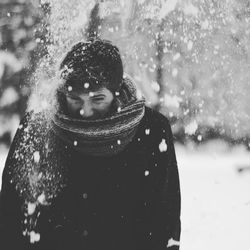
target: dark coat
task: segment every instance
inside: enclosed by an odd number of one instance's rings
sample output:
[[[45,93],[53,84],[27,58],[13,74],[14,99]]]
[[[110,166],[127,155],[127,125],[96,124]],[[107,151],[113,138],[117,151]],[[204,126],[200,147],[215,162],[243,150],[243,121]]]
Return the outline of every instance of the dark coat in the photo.
[[[24,202],[11,182],[11,177],[9,173],[13,172],[14,161],[12,155],[20,147],[17,143],[21,133],[19,128],[17,132],[8,155],[2,178],[2,187],[0,203],[0,247],[4,250],[62,250],[66,249],[79,250],[148,250],[179,249],[178,245],[167,248],[169,239],[179,240],[180,234],[180,194],[179,179],[171,129],[166,117],[146,107],[146,111],[133,140],[123,152],[111,157],[91,157],[75,151],[74,147],[66,146],[64,154],[68,165],[67,184],[49,206],[41,207],[36,227],[41,236],[38,242],[31,244],[22,233],[23,208]],[[159,146],[164,139],[168,147],[160,150]],[[25,129],[28,119],[25,120],[21,129]],[[57,138],[62,145],[62,141]]]

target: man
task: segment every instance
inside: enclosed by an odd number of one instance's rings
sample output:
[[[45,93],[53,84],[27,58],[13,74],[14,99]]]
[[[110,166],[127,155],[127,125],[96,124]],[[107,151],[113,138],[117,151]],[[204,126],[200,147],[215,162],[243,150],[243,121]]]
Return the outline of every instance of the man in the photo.
[[[18,129],[8,155],[3,175],[0,208],[0,245],[2,249],[19,250],[29,249],[50,250],[77,249],[90,250],[144,250],[179,249],[180,225],[180,192],[178,172],[171,129],[167,119],[159,113],[145,106],[143,98],[139,98],[132,80],[123,76],[123,67],[118,48],[105,40],[96,40],[89,42],[79,42],[70,50],[60,65],[62,83],[58,86],[56,95],[57,105],[48,111],[37,114],[33,112],[26,114]]]

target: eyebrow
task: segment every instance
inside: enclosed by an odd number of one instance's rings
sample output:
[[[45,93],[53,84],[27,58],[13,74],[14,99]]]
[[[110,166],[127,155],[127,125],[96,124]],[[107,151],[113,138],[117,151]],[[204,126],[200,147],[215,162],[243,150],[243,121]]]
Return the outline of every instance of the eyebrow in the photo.
[[[92,95],[92,99],[94,97],[106,97],[106,95],[104,94],[97,94],[93,96]]]
[[[94,94],[94,96],[90,96],[91,98],[100,97],[105,97],[107,96],[103,93],[96,93],[98,94]],[[80,98],[80,96],[76,94],[71,93],[66,95],[69,97],[76,98]],[[86,96],[88,95],[87,93]]]
[[[80,97],[76,94],[70,94],[72,93],[68,94],[67,92],[66,96],[69,97],[78,98]]]

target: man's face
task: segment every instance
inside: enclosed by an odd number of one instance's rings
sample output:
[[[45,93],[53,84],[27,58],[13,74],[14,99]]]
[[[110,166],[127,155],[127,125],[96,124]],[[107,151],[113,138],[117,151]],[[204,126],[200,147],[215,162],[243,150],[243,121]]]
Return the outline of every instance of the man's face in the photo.
[[[86,93],[82,92],[74,91],[73,90],[66,94],[66,100],[67,108],[69,115],[70,115],[75,118],[86,119],[92,119],[90,120],[102,118],[110,111],[112,103],[114,98],[113,93],[109,90],[107,88],[103,87],[95,91]]]

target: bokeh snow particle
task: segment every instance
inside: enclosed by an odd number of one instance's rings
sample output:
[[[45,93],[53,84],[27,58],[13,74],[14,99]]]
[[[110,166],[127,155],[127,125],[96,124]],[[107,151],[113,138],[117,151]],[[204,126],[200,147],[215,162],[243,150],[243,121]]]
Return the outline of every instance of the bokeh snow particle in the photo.
[[[27,206],[27,211],[28,215],[32,215],[35,211],[36,207],[36,204],[35,203],[31,203],[29,202]]]
[[[167,248],[174,246],[179,246],[180,244],[180,242],[175,240],[172,238],[170,239],[169,240],[167,246]]]
[[[175,67],[172,71],[172,75],[173,77],[177,77],[178,73],[178,69],[176,68]]]
[[[43,193],[40,195],[39,196],[37,199],[40,204],[45,204],[46,199],[45,198],[45,194]]]
[[[159,92],[160,90],[160,85],[155,81],[154,80],[151,84],[152,89],[156,92]]]
[[[88,89],[89,87],[89,83],[85,82],[87,83],[84,83],[84,88]]]
[[[83,116],[84,114],[84,109],[81,109],[80,111],[80,115]]]
[[[196,121],[195,120],[193,121],[186,126],[185,129],[185,134],[191,135],[195,134],[198,128],[198,125]]]
[[[187,47],[189,51],[192,50],[193,46],[193,42],[191,41],[189,41]]]
[[[202,141],[202,135],[198,135],[197,139],[199,140],[197,141]]]
[[[40,241],[40,234],[38,233],[33,232],[35,231],[31,231],[30,234],[30,243],[34,243]]]
[[[180,53],[178,53],[173,56],[173,61],[175,61],[179,59],[180,57]]]
[[[167,151],[167,146],[165,138],[164,140],[163,138],[160,144],[159,143],[159,148],[160,152],[164,152]]]
[[[182,98],[175,95],[173,96],[166,94],[164,96],[164,104],[168,107],[173,107],[178,108],[180,107],[180,103],[184,100]]]
[[[40,155],[39,151],[36,151],[36,153],[35,151],[33,155],[35,163],[39,163],[40,159]]]

